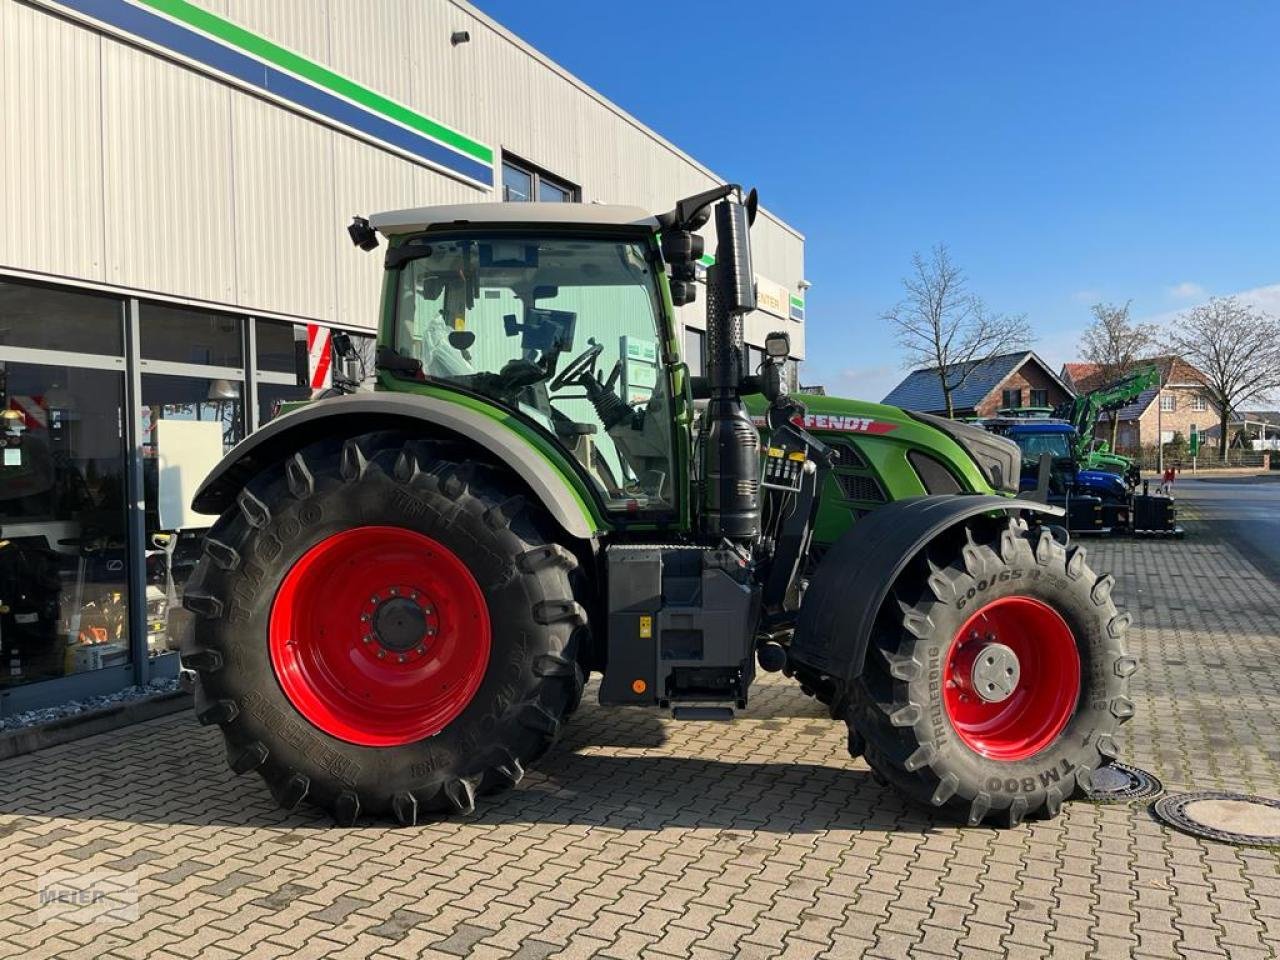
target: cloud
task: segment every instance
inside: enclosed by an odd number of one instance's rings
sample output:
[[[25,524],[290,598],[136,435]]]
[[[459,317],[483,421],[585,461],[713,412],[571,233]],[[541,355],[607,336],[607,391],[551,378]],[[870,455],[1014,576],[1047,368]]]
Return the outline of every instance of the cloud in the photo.
[[[1167,292],[1173,298],[1185,300],[1198,300],[1204,298],[1206,291],[1201,285],[1190,281],[1183,281],[1169,288]]]
[[[1276,317],[1280,317],[1280,283],[1260,286],[1224,295],[1234,297],[1242,303]],[[1189,309],[1207,302],[1208,298],[1203,291],[1196,301],[1188,304],[1184,307],[1142,317],[1143,322],[1150,322],[1165,328]]]

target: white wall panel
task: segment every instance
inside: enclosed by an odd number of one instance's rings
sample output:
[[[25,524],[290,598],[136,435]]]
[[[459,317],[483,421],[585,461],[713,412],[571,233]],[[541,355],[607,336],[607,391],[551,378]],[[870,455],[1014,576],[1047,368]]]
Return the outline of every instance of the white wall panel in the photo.
[[[134,48],[104,38],[102,117],[105,144],[106,280],[116,284],[227,303],[237,303],[234,244],[237,228],[232,192],[233,161],[230,132],[230,88]]]
[[[8,223],[0,232],[0,264],[96,280],[103,280],[102,141],[98,106],[100,97],[100,40],[97,35],[23,5],[3,0],[0,4],[0,201]]]
[[[330,39],[329,28],[328,0],[226,0],[226,17],[245,28],[262,35],[291,50],[322,62],[328,60]],[[377,5],[362,1],[361,7]]]
[[[332,219],[339,224],[348,224],[353,215],[365,215],[382,210],[415,206],[411,165],[385,152],[370,149],[360,141],[332,131],[331,136],[334,171]],[[329,269],[335,285],[336,307],[335,321],[351,327],[376,329],[385,245],[372,252],[362,251],[351,243],[344,230],[335,230],[328,239]]]
[[[414,101],[413,76],[417,54],[406,26],[414,8],[421,5],[410,0],[382,0],[366,3],[351,3],[339,0],[330,4],[332,42],[327,64],[331,69],[399,102],[409,105]]]
[[[331,130],[245,94],[233,93],[231,105],[233,192],[235,205],[237,301],[263,309],[331,320],[335,313],[336,291],[330,267],[333,236],[345,233],[345,223],[336,219],[332,203],[333,173]]]

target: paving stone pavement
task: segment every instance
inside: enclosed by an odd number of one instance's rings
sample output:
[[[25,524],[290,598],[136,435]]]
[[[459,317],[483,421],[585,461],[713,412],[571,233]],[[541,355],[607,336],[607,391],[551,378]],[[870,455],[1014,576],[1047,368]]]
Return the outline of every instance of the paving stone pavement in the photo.
[[[316,815],[278,811],[258,778],[229,773],[218,733],[182,714],[0,763],[0,958],[101,957],[159,960],[296,957],[571,958],[1131,957],[1254,960],[1280,957],[1280,852],[1207,843],[1167,830],[1142,806],[1067,805],[1062,817],[1009,830],[960,828],[903,803],[844,752],[845,732],[783,677],[765,677],[745,715],[733,724],[675,723],[645,711],[603,710],[587,699],[559,745],[516,790],[480,803],[474,815],[406,830],[377,825],[337,830]],[[1123,754],[1176,789],[1232,789],[1280,796],[1280,585],[1249,565],[1230,545],[1195,537],[1186,541],[1119,541],[1091,546],[1091,563],[1117,573],[1119,598],[1136,616],[1130,639],[1145,668],[1135,679],[1136,719],[1124,729]],[[124,880],[120,915],[84,922],[90,907],[40,906],[41,882],[64,875]]]

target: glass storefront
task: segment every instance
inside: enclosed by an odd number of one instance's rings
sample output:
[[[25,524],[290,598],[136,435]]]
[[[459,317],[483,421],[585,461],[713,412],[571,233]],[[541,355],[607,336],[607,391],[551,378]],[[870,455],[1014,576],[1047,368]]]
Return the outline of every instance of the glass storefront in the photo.
[[[308,376],[308,356],[305,325],[258,319],[255,323],[255,341],[256,345],[255,376],[257,399],[257,425],[262,426],[278,416],[285,404],[310,398],[311,392]]]
[[[203,533],[214,518],[191,514],[189,505],[199,481],[245,434],[242,380],[162,374],[143,374],[141,378],[144,527],[148,569],[148,597],[161,601],[168,614],[167,621],[149,621],[149,647],[176,651],[192,626],[189,613],[180,606],[184,587],[201,555]],[[144,323],[141,342],[146,343],[147,331]]]
[[[61,677],[129,663],[126,509],[126,448],[124,424],[123,302],[111,298],[0,282],[0,688]],[[84,351],[62,359],[53,347]]]
[[[159,304],[0,278],[0,714],[67,699],[176,673],[175,650],[191,623],[181,605],[182,591],[201,554],[203,534],[213,519],[190,512],[191,494],[214,464],[251,430],[275,417],[282,404],[311,397],[306,325]]]

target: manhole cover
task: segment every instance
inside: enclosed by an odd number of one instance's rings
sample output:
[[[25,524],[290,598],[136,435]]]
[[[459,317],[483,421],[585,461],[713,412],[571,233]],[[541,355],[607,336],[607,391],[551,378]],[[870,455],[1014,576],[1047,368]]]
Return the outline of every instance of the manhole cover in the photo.
[[[1151,809],[1157,817],[1182,832],[1209,839],[1237,845],[1260,846],[1280,846],[1280,800],[1239,794],[1212,791],[1186,794],[1172,794],[1157,800]]]
[[[1156,796],[1163,792],[1163,786],[1157,778],[1143,770],[1118,762],[1113,762],[1100,767],[1091,774],[1086,796],[1091,801],[1097,803],[1124,803]]]

